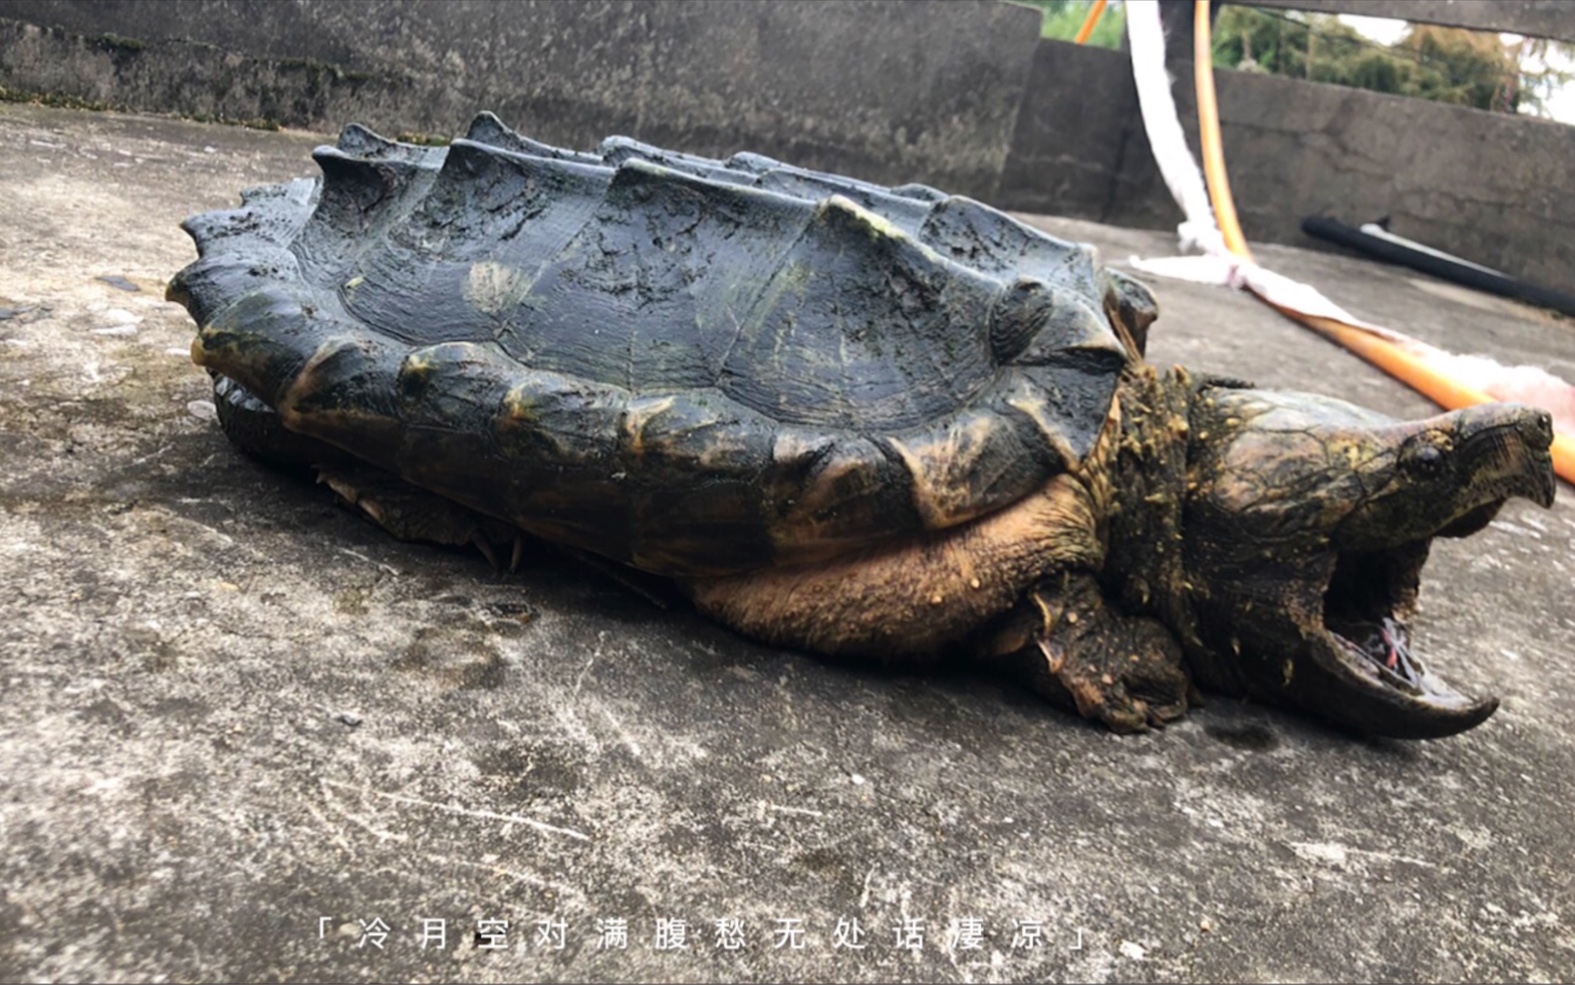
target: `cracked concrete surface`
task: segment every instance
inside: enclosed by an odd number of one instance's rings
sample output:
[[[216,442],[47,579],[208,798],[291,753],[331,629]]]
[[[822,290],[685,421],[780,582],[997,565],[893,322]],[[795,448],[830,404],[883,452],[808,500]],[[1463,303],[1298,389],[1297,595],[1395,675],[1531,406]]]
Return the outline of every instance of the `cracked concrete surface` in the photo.
[[[663,611],[593,571],[546,552],[510,576],[478,557],[395,542],[315,488],[262,469],[231,450],[213,424],[206,377],[187,361],[191,322],[162,298],[163,281],[194,255],[177,222],[191,213],[233,205],[240,188],[310,173],[314,134],[260,133],[154,118],[0,106],[0,848],[0,979],[675,980],[1561,980],[1575,964],[1573,671],[1575,496],[1566,485],[1551,512],[1517,501],[1477,538],[1439,544],[1426,572],[1416,647],[1466,690],[1501,694],[1504,708],[1479,730],[1435,743],[1361,741],[1278,711],[1218,698],[1163,733],[1117,738],[989,678],[897,676],[837,666],[746,642],[679,607]],[[1400,416],[1433,414],[1428,402],[1240,295],[1163,281],[1153,358],[1346,397]],[[1265,264],[1312,281],[1363,315],[1445,346],[1573,370],[1572,322],[1344,257],[1264,247]],[[1041,219],[1053,231],[1099,243],[1110,257],[1171,252],[1168,235]],[[658,921],[680,921],[686,947],[657,948]],[[838,922],[858,920],[864,949],[836,947]],[[502,948],[487,948],[480,920],[509,920]],[[446,947],[421,946],[425,919],[445,920]],[[741,921],[743,948],[718,946],[722,919]],[[919,932],[918,948],[897,947],[901,930]]]

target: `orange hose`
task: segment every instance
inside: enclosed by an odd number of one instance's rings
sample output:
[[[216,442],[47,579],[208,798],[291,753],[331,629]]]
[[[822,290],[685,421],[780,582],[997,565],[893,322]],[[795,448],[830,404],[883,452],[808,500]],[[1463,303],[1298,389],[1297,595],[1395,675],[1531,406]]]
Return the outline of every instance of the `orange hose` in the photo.
[[[1099,20],[1106,6],[1107,0],[1095,0],[1090,9],[1074,40],[1076,44],[1082,45],[1087,42]]]
[[[1250,261],[1252,257],[1239,224],[1228,182],[1223,153],[1213,75],[1211,31],[1209,20],[1209,0],[1195,0],[1194,44],[1195,80],[1204,171],[1217,222],[1228,249],[1234,254]]]
[[[1262,298],[1278,311],[1349,350],[1449,410],[1493,401],[1488,395],[1447,376],[1379,336],[1336,320],[1307,314],[1274,304]],[[1226,174],[1213,79],[1209,0],[1195,0],[1194,38],[1195,76],[1203,165],[1216,220],[1229,251],[1251,263],[1252,259],[1237,217]],[[1554,469],[1566,482],[1575,483],[1575,437],[1556,433],[1552,448]]]

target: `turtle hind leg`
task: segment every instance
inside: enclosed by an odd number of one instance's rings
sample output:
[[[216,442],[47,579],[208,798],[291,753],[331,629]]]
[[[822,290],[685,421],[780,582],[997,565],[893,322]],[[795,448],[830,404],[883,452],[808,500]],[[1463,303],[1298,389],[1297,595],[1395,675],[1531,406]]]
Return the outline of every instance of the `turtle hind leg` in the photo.
[[[317,467],[318,481],[329,486],[346,504],[353,506],[397,539],[460,548],[475,547],[496,570],[516,571],[527,549],[539,550],[543,543],[514,525],[491,517],[409,483],[385,470],[359,464]],[[664,610],[671,606],[676,597],[669,581],[567,545],[551,545],[567,556]]]
[[[219,425],[226,436],[237,449],[268,466],[285,471],[309,475],[316,467],[326,465],[351,465],[354,457],[327,442],[292,432],[285,428],[279,415],[266,403],[229,377],[215,374],[213,396]]]
[[[1184,667],[1182,650],[1172,634],[1154,619],[1121,614],[1104,600],[1092,575],[1069,573],[1038,584],[987,644],[990,662],[1051,701],[1123,733],[1140,732],[1180,718],[1198,698]]]
[[[277,412],[233,379],[215,374],[214,399],[219,425],[231,442],[245,454],[275,469],[315,477],[398,539],[456,547],[473,546],[497,569],[517,569],[524,550],[524,536],[518,529],[409,484],[387,472],[363,464],[352,455],[321,440],[287,430]]]
[[[496,570],[516,570],[524,553],[526,535],[515,526],[484,515],[445,498],[412,485],[386,471],[360,464],[318,465],[318,481],[327,485],[342,499],[401,541],[430,543],[450,547],[475,547]]]

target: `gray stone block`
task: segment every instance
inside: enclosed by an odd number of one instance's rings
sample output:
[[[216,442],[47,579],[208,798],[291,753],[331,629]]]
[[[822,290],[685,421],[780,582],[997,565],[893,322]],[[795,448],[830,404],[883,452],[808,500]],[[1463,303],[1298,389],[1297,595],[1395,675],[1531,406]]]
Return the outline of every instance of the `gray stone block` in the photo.
[[[174,4],[135,0],[98,4],[42,0],[4,0],[0,16],[35,26],[0,33],[0,85],[63,92],[131,108],[243,119],[264,117],[289,126],[332,129],[354,120],[389,132],[459,133],[472,113],[489,108],[538,139],[569,146],[590,147],[612,132],[711,156],[746,149],[890,184],[921,180],[982,198],[994,193],[1027,77],[1037,32],[1037,12],[1008,4],[823,0],[764,3],[591,0],[576,3],[379,0],[279,3],[256,0],[195,0]]]

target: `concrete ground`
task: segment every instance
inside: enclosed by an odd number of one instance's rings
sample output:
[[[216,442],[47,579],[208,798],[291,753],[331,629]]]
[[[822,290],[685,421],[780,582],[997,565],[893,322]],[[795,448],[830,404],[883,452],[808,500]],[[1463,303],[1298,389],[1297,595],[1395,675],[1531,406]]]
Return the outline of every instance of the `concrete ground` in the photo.
[[[264,470],[233,451],[213,424],[207,379],[186,358],[193,325],[162,297],[164,280],[194,256],[177,223],[190,213],[234,205],[239,188],[309,173],[316,136],[10,105],[0,107],[0,958],[0,980],[1196,980],[1566,980],[1575,965],[1575,672],[1568,660],[1575,634],[1575,495],[1566,485],[1551,512],[1517,501],[1476,538],[1438,544],[1427,571],[1416,649],[1467,691],[1499,693],[1503,710],[1475,732],[1431,743],[1361,741],[1279,711],[1219,698],[1162,733],[1117,738],[989,678],[900,676],[846,669],[748,643],[679,607],[662,610],[593,571],[546,551],[509,576],[474,555],[397,543],[316,488]],[[1163,281],[1152,358],[1346,397],[1401,416],[1431,415],[1428,402],[1242,295]],[[1358,260],[1265,247],[1267,265],[1318,284],[1363,315],[1445,346],[1575,371],[1575,327],[1568,321]],[[1113,258],[1171,253],[1170,236],[1045,219],[1047,229],[1100,243]],[[721,947],[718,920],[740,920],[744,947]],[[837,946],[839,920],[862,930],[862,951]],[[501,948],[487,948],[485,920],[509,921]]]

